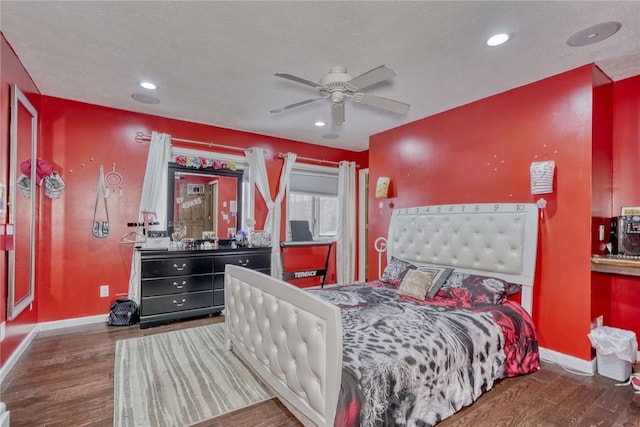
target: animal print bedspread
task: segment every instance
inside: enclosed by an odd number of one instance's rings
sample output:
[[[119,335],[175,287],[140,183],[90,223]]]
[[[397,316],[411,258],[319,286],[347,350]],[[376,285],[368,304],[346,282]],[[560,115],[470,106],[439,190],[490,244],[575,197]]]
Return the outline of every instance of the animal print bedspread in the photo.
[[[354,285],[309,291],[341,308],[343,336],[343,367],[358,380],[362,397],[360,404],[360,422],[362,426],[385,425],[420,426],[436,424],[475,400],[484,392],[491,389],[496,379],[532,372],[539,368],[538,350],[535,331],[526,312],[518,305],[510,302],[500,305],[487,304],[467,305],[451,300],[434,300],[427,303],[398,295],[395,288],[379,282],[372,282],[365,285]]]

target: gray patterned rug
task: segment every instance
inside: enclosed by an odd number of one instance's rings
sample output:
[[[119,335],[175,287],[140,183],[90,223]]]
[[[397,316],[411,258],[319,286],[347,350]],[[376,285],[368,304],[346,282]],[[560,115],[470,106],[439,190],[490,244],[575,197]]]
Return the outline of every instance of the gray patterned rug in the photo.
[[[114,426],[156,427],[165,426],[187,426],[245,407],[270,399],[274,396],[260,384],[238,358],[224,348],[224,323],[216,324],[117,341],[116,346],[114,384]]]

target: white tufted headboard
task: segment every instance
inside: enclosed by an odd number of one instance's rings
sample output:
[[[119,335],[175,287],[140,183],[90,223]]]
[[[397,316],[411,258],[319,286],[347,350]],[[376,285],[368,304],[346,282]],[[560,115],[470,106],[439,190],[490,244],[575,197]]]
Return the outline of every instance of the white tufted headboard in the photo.
[[[459,270],[501,278],[523,286],[521,304],[530,314],[532,310],[532,292],[536,261],[538,226],[538,210],[536,204],[517,204],[513,203],[491,204],[464,204],[440,205],[406,208],[393,210],[387,243],[387,258],[394,256],[417,265],[424,264],[435,264],[453,267]]]

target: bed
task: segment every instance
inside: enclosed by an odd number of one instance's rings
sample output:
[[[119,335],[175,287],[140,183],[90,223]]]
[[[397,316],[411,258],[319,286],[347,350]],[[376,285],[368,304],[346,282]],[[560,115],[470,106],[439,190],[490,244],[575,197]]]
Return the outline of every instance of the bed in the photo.
[[[271,388],[283,404],[305,425],[433,425],[473,402],[498,379],[532,372],[539,368],[537,340],[531,318],[537,243],[537,207],[533,204],[459,204],[396,209],[392,215],[386,244],[388,263],[381,278],[368,283],[313,290],[302,290],[285,282],[242,267],[227,265],[225,283],[227,345]],[[431,284],[440,281],[441,288],[429,298],[412,295],[413,287],[404,285],[427,274]],[[506,299],[517,290],[521,304]]]

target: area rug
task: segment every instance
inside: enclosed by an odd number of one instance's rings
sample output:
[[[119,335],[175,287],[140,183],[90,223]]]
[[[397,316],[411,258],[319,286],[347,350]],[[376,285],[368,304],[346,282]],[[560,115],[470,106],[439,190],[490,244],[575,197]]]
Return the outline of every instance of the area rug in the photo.
[[[116,346],[114,382],[114,427],[133,426],[137,427],[188,426],[245,407],[270,399],[274,395],[259,383],[245,365],[232,353],[224,349],[225,336],[224,323],[204,326],[117,341]]]

